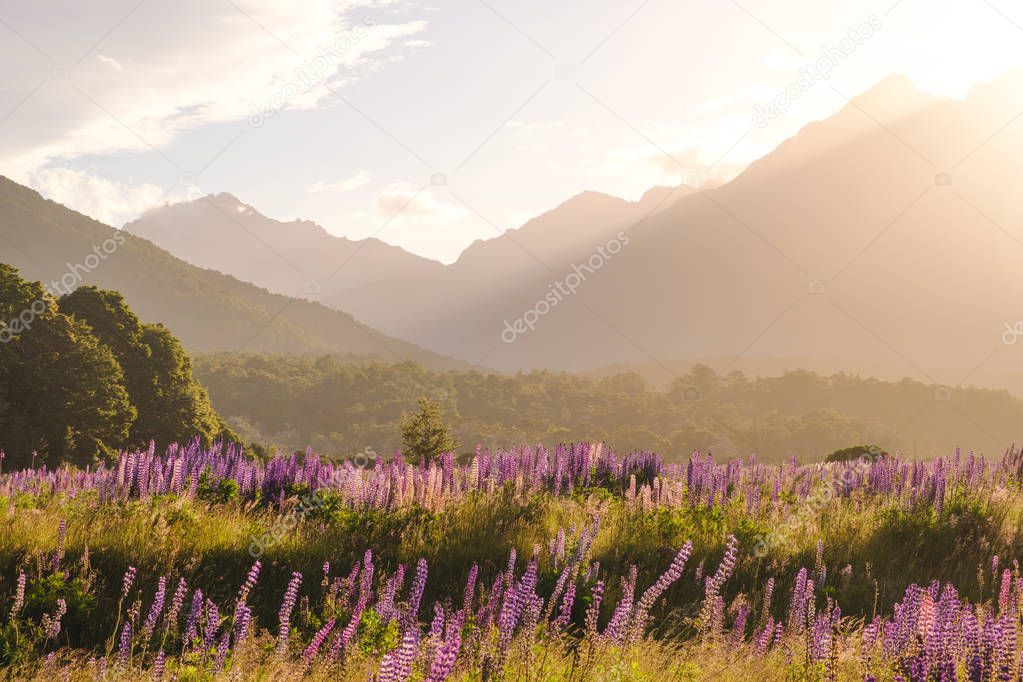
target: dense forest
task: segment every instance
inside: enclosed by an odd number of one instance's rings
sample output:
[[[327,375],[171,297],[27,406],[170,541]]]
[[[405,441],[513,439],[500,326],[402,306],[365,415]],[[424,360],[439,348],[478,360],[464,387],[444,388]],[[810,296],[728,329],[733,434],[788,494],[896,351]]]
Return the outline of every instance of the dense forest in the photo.
[[[196,357],[195,376],[209,391],[214,405],[241,436],[266,448],[299,449],[308,446],[327,455],[349,456],[368,449],[388,455],[399,445],[401,416],[415,409],[418,398],[428,396],[439,403],[456,439],[468,452],[478,444],[501,447],[516,443],[602,440],[621,450],[648,449],[677,460],[698,449],[729,457],[752,453],[775,462],[796,452],[802,459],[820,458],[837,449],[860,443],[875,443],[908,456],[929,457],[960,446],[999,455],[1023,421],[1023,403],[1006,392],[972,388],[943,389],[910,380],[886,382],[842,374],[827,377],[800,370],[777,377],[752,378],[736,371],[719,378],[709,367],[698,365],[660,391],[636,374],[625,373],[599,379],[543,371],[512,375],[465,371],[432,372],[412,363],[359,363],[346,356],[290,357],[245,354],[216,354]]]
[[[721,377],[705,365],[696,365],[662,388],[633,372],[597,377],[542,371],[505,375],[473,370],[432,371],[412,362],[386,363],[350,355],[294,356],[222,353],[189,357],[168,328],[141,322],[119,293],[85,285],[57,299],[40,284],[26,281],[10,266],[0,266],[0,313],[5,321],[0,347],[0,451],[6,451],[8,465],[28,462],[88,464],[124,448],[198,439],[206,445],[221,437],[250,444],[253,453],[306,449],[337,458],[372,452],[389,456],[401,443],[402,417],[414,413],[421,398],[431,398],[461,451],[536,442],[603,441],[622,451],[649,450],[680,460],[696,449],[728,458],[752,453],[775,462],[794,454],[804,459],[820,459],[838,449],[867,443],[911,457],[932,457],[957,446],[997,455],[1010,445],[1023,418],[1023,402],[1002,390],[936,387],[910,380],[887,382],[846,374],[823,376],[804,370],[755,379],[735,370]]]
[[[118,293],[86,285],[57,298],[38,282],[24,281],[13,267],[0,263],[0,402],[0,451],[5,453],[8,465],[76,463],[83,466],[114,455],[120,448],[145,447],[152,440],[160,446],[197,437],[206,446],[216,439],[235,439],[211,406],[207,392],[192,378],[190,358],[170,331],[160,324],[143,324]]]

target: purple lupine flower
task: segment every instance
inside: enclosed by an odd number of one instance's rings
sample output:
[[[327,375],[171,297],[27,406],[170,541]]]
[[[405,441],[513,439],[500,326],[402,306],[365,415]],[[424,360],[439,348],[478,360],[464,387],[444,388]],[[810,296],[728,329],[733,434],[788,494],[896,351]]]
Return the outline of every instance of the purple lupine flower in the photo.
[[[770,577],[767,581],[764,592],[763,603],[763,613],[765,616],[770,613],[773,594],[775,583],[774,577]]]
[[[687,541],[677,553],[668,569],[664,572],[652,586],[645,591],[636,606],[632,624],[633,636],[642,636],[649,610],[660,596],[675,582],[680,578],[692,551],[692,541]]]
[[[325,640],[334,627],[336,620],[332,618],[321,628],[316,633],[303,653],[303,659],[306,666],[311,665],[319,650]]]
[[[65,545],[67,529],[67,525],[66,520],[62,519],[59,523],[57,535],[57,546],[51,559],[50,566],[51,571],[56,571],[60,566],[65,554]]]
[[[386,584],[383,589],[383,593],[378,599],[374,608],[385,624],[395,617],[397,610],[395,606],[395,597],[402,589],[404,584],[405,568],[404,564],[399,564],[394,574]]]
[[[505,581],[503,572],[498,572],[494,580],[485,602],[480,609],[476,619],[481,631],[485,631],[490,628],[498,604],[502,598]]]
[[[223,670],[230,647],[230,630],[225,630],[217,646],[213,667],[214,676]]]
[[[1012,574],[1010,569],[1005,568],[1002,575],[1001,586],[998,600],[999,612],[1002,613],[1008,611],[1010,604],[1010,600],[1012,580]]]
[[[599,613],[604,591],[604,581],[598,580],[593,589],[591,603],[587,610],[585,618],[585,623],[587,634],[591,635],[596,635],[598,626]]]
[[[721,588],[730,576],[736,563],[738,542],[734,535],[728,535],[726,542],[726,551],[714,575],[705,579],[705,597],[701,608],[699,620],[704,630],[716,630],[723,624],[722,619],[717,617],[722,609],[719,604],[719,593]]]
[[[807,571],[805,567],[801,567],[797,574],[790,602],[788,619],[791,627],[795,628],[797,632],[802,630],[805,614],[807,575]]]
[[[127,664],[129,660],[131,651],[132,631],[131,622],[125,622],[122,628],[119,645],[117,660],[119,665],[123,666]]]
[[[14,621],[20,612],[24,604],[26,584],[26,574],[20,570],[16,586],[14,601],[10,614],[10,621]]]
[[[567,626],[571,618],[576,588],[576,584],[573,580],[568,585],[564,593],[557,618],[553,621],[553,626],[555,630],[562,630]]]
[[[417,563],[417,567],[415,576],[413,580],[409,601],[409,610],[408,617],[412,623],[417,619],[421,600],[427,579],[427,575],[428,567],[427,562],[424,558],[420,558]]]
[[[153,682],[159,682],[162,678],[165,671],[166,657],[165,652],[161,649],[157,655],[152,667],[152,678]]]
[[[212,649],[216,638],[216,634],[219,628],[219,610],[215,603],[211,600],[207,600],[206,609],[206,616],[203,629],[204,637],[204,650],[208,652]]]
[[[290,618],[296,602],[299,588],[302,581],[302,574],[298,572],[293,572],[285,593],[285,596],[279,611],[279,622],[278,641],[276,651],[278,657],[282,657],[287,650],[290,633]]]
[[[143,630],[144,636],[147,641],[151,638],[155,629],[157,621],[164,607],[166,591],[166,577],[162,575],[159,579],[157,588],[152,605],[143,625]]]
[[[505,591],[500,612],[497,619],[499,651],[502,655],[506,653],[507,646],[512,637],[512,633],[518,618],[517,610],[515,605],[517,600],[521,603],[521,597],[517,597],[516,593],[520,590],[518,585],[513,585],[511,589]]]
[[[372,554],[368,550],[364,556],[363,565],[364,563],[363,578],[358,599],[348,624],[340,634],[335,633],[328,656],[331,661],[336,660],[346,649],[350,641],[356,632],[363,612],[368,603],[371,579],[373,574]],[[358,563],[351,574],[352,580],[357,575]]]
[[[235,638],[236,644],[239,644],[247,639],[249,632],[249,628],[251,621],[251,609],[244,605],[240,605],[236,613],[235,630]]]
[[[419,643],[419,635],[416,628],[411,627],[406,629],[401,642],[397,650],[397,654],[395,658],[394,675],[395,682],[405,682],[408,678],[411,672],[412,665],[415,658]]]
[[[261,562],[257,559],[252,567],[251,567],[241,588],[240,589],[238,597],[238,603],[241,604],[246,602],[249,593],[254,586],[258,579],[261,568]]]
[[[430,669],[426,682],[443,682],[453,671],[461,642],[461,630],[462,624],[460,619],[456,617],[453,622],[448,624],[448,634],[444,643],[441,647]]]
[[[716,594],[731,575],[737,559],[738,542],[734,535],[728,535],[726,542],[726,551],[718,568],[714,575],[710,578],[713,593]]]
[[[336,660],[346,649],[350,641],[356,632],[363,612],[364,605],[361,599],[352,614],[348,624],[340,634],[335,634],[329,654],[330,660]]]
[[[536,558],[530,560],[522,579],[518,583],[513,585],[511,591],[505,592],[501,610],[498,617],[498,627],[499,631],[498,644],[499,655],[506,657],[513,632],[518,623],[524,609],[531,601],[534,595],[537,581],[538,562]]]
[[[479,568],[477,563],[473,563],[470,569],[463,598],[463,609],[467,612],[471,611]]]
[[[185,597],[187,593],[187,583],[185,579],[181,578],[175,591],[169,608],[164,620],[165,626],[165,632],[169,632],[172,628],[176,630],[178,616],[183,605]]]
[[[984,676],[984,669],[983,650],[980,630],[977,619],[972,610],[967,609],[963,615],[964,651],[966,659],[966,667],[967,677],[971,680],[982,680]]]
[[[52,616],[48,614],[43,614],[42,623],[46,639],[53,639],[57,637],[61,630],[61,621],[67,610],[66,600],[62,599],[57,599],[57,608],[55,612]]]
[[[610,620],[603,633],[604,637],[613,643],[620,643],[627,634],[627,628],[632,611],[637,573],[637,566],[631,565],[628,579],[622,579],[622,596],[614,611]]]
[[[750,611],[749,605],[743,604],[738,609],[733,624],[733,628],[732,630],[734,639],[740,642],[745,639],[746,622]]]
[[[764,626],[756,640],[755,650],[757,654],[762,656],[767,650],[769,644],[774,634],[774,620],[772,616],[768,615]]]
[[[365,605],[369,600],[375,568],[373,561],[372,550],[367,550],[364,555],[361,573],[361,579],[358,598]]]
[[[1018,635],[1017,630],[1017,619],[1007,614],[1002,614],[999,618],[1003,640],[998,657],[997,671],[999,680],[1010,680],[1017,667],[1016,662],[1016,656]]]
[[[507,568],[505,572],[505,581],[504,590],[507,594],[514,582],[514,578],[516,561],[517,555],[516,550],[514,547],[510,549]]]
[[[189,647],[194,641],[198,633],[198,629],[199,619],[202,612],[203,602],[203,592],[197,588],[194,594],[190,611],[186,621],[186,625],[184,633],[184,644]]]
[[[135,582],[137,571],[134,566],[130,566],[125,573],[123,579],[121,597],[123,600],[127,596]]]
[[[434,605],[434,617],[431,623],[429,634],[429,636],[435,639],[439,639],[443,632],[445,617],[445,613],[443,605],[437,601]]]
[[[387,653],[382,657],[379,672],[375,682],[395,682],[395,675],[396,659],[397,653],[395,649]]]

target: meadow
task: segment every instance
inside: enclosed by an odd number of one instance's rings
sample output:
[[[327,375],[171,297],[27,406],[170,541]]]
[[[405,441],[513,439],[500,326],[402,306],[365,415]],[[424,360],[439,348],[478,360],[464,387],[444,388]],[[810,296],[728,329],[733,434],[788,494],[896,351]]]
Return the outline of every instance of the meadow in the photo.
[[[121,453],[116,462],[91,469],[41,467],[0,473],[0,673],[10,679],[168,679],[587,680],[738,679],[986,680],[1019,678],[1023,591],[1020,483],[1023,458],[1014,448],[995,460],[959,451],[925,463],[889,457],[822,464],[721,462],[695,452],[686,463],[668,463],[653,453],[618,454],[592,443],[478,452],[460,462],[450,453],[431,462],[327,461],[308,453],[254,461],[234,447],[192,445]]]

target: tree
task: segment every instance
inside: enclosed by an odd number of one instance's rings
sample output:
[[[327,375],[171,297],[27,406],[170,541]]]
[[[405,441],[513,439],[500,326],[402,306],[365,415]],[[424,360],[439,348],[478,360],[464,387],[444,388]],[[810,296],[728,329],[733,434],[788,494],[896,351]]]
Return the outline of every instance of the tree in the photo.
[[[144,325],[143,340],[151,353],[149,362],[155,381],[155,391],[151,401],[160,408],[148,415],[145,436],[163,444],[184,441],[198,436],[205,446],[217,438],[238,442],[238,438],[226,425],[212,407],[207,391],[192,376],[191,361],[177,339],[162,325],[152,325]]]
[[[61,314],[53,297],[37,282],[30,283],[22,279],[13,267],[0,264],[0,352],[0,448],[5,451],[13,467],[23,466],[31,461],[36,450],[43,461],[89,464],[104,456],[108,456],[124,444],[137,414],[124,387],[124,375],[111,350],[99,341],[88,324]]]
[[[176,338],[164,326],[143,324],[126,303],[120,293],[83,285],[58,301],[62,312],[87,322],[98,338],[112,350],[124,372],[126,387],[138,414],[130,435],[131,446],[144,446],[151,439],[161,446],[174,442],[185,442],[197,436],[205,447],[219,436],[234,441],[238,440],[212,408],[207,392],[192,376],[190,360]]]
[[[443,422],[443,413],[438,403],[423,396],[418,402],[420,409],[418,413],[413,414],[405,413],[401,419],[401,426],[403,453],[406,458],[415,461],[421,458],[430,462],[443,454],[455,450],[458,446],[457,442],[451,437],[448,426]]]
[[[825,459],[826,462],[845,462],[863,458],[870,462],[873,462],[889,456],[889,453],[883,450],[880,446],[874,445],[858,445],[837,450],[828,455]]]
[[[160,419],[163,408],[156,400],[157,386],[157,377],[151,362],[152,351],[145,342],[143,324],[129,308],[120,293],[89,286],[83,286],[60,298],[58,302],[61,312],[87,323],[97,338],[112,351],[125,375],[125,387],[138,415],[132,428],[129,439],[133,445],[141,445],[147,442],[151,436],[153,422]]]

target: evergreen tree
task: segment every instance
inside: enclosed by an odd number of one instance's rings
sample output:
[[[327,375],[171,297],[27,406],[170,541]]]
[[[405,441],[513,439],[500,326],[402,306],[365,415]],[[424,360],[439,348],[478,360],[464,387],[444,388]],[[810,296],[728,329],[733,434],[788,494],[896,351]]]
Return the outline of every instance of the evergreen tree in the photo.
[[[182,442],[198,436],[205,446],[217,438],[237,442],[238,438],[224,423],[212,407],[207,391],[193,378],[190,359],[177,339],[162,324],[150,325],[144,325],[143,340],[150,352],[149,365],[154,375],[156,388],[151,403],[159,407],[150,414],[146,426],[145,436],[163,445],[173,442]]]
[[[130,398],[139,413],[129,438],[133,446],[143,446],[153,439],[161,447],[173,442],[185,442],[197,436],[205,446],[221,435],[229,440],[238,440],[222,422],[211,406],[207,392],[192,376],[190,360],[176,338],[164,326],[143,324],[127,305],[120,293],[84,285],[59,300],[62,312],[86,321],[100,340],[111,348],[123,369]]]
[[[15,467],[31,463],[33,450],[39,453],[37,462],[88,464],[111,454],[125,443],[136,414],[124,385],[124,374],[112,351],[95,336],[87,323],[61,314],[55,301],[38,282],[30,283],[22,279],[14,268],[0,263],[0,391],[0,450],[6,451],[10,464]]]
[[[451,437],[448,426],[444,423],[442,411],[438,403],[423,396],[418,402],[420,407],[419,413],[403,415],[401,421],[402,444],[404,456],[411,461],[417,461],[422,458],[429,462],[445,453],[455,450],[458,446],[457,442]]]
[[[157,377],[150,363],[152,352],[144,340],[144,328],[140,320],[128,307],[119,293],[90,286],[83,286],[59,299],[60,312],[87,323],[92,329],[97,338],[113,352],[125,375],[125,385],[131,401],[138,413],[129,437],[132,445],[141,445],[149,441],[152,422],[163,408],[155,401]]]

